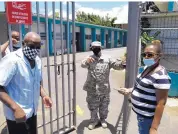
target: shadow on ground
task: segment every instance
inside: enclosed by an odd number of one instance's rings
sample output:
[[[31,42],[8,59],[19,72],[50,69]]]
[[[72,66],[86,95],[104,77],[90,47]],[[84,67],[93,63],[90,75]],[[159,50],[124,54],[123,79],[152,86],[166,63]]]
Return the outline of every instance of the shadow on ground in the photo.
[[[122,134],[123,118],[123,115],[124,103],[123,103],[121,111],[119,115],[115,126],[116,134]],[[125,121],[127,121],[126,124],[126,128],[128,128],[129,121],[131,112],[131,105],[128,106],[127,120]]]
[[[77,128],[77,132],[76,130],[77,134],[84,134],[84,130],[85,128],[89,129],[87,128],[90,122],[89,120],[85,120],[81,122]],[[116,134],[116,132],[115,128],[112,124],[108,123],[107,122],[108,126],[109,131],[110,129],[111,134]],[[100,124],[95,127],[97,128],[101,127],[101,124]],[[91,129],[91,131],[92,131],[92,130]]]
[[[1,131],[0,134],[8,134],[8,130],[6,125]]]

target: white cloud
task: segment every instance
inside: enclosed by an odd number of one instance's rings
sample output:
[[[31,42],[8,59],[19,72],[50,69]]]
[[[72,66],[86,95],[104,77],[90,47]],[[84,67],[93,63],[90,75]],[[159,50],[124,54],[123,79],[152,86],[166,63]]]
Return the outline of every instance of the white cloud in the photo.
[[[119,24],[128,23],[128,5],[126,5],[119,7],[115,7],[110,10],[95,9],[93,8],[85,7],[81,7],[77,9],[76,8],[76,12],[80,11],[81,13],[82,11],[86,13],[92,14],[92,13],[96,15],[100,15],[102,17],[106,16],[107,14],[111,17],[114,18],[112,17],[117,17],[117,21],[116,19],[115,24]]]
[[[105,17],[108,13],[109,17],[115,18],[113,17],[117,17],[117,21],[116,19],[115,24],[121,24],[128,23],[128,5],[126,5],[119,7],[115,7],[110,10],[94,9],[95,8],[86,7],[82,7],[80,4],[76,3],[75,4],[76,11],[75,16],[76,14],[76,13],[80,11],[81,13],[82,11],[86,13],[92,14],[92,13],[96,15],[100,15],[101,17]],[[63,18],[65,18],[66,20],[67,16],[66,11],[63,11]],[[70,13],[69,15],[69,19],[72,19],[72,14]],[[48,15],[50,15],[48,16],[52,15],[52,11],[50,11]],[[56,9],[55,13],[56,12],[60,12],[59,9]]]

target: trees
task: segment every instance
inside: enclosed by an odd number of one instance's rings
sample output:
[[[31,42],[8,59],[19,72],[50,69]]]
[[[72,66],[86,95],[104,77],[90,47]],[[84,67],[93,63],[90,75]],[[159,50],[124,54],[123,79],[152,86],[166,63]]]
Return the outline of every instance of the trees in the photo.
[[[77,12],[76,17],[76,21],[85,23],[89,23],[92,24],[105,26],[110,27],[115,27],[114,23],[117,18],[115,17],[113,18],[109,17],[108,13],[105,17],[98,16],[100,15],[89,14],[82,12]]]

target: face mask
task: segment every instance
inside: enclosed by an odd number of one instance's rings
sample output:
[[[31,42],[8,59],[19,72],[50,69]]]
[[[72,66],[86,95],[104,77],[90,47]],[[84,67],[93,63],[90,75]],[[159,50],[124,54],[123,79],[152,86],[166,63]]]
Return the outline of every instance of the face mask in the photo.
[[[101,50],[101,48],[93,48],[92,50],[95,55],[98,56]]]
[[[19,49],[20,47],[21,49],[21,43],[17,43],[19,44],[13,44],[13,50],[15,51]]]
[[[26,46],[23,48],[23,52],[26,57],[31,60],[34,60],[39,53],[40,51],[40,49],[35,49],[37,48],[31,49],[30,47]]]
[[[144,57],[143,61],[146,66],[151,66],[155,64],[155,60],[153,58],[149,59],[145,59]]]

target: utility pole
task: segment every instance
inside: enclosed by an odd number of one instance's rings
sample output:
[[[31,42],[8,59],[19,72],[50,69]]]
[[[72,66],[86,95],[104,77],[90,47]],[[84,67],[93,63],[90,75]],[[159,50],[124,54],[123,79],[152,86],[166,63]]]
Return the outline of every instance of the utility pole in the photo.
[[[127,64],[126,69],[125,86],[126,88],[130,88],[134,86],[135,79],[137,75],[138,67],[138,58],[139,40],[139,27],[140,13],[139,2],[129,2],[128,22],[128,30],[127,47],[127,58],[126,62]],[[129,96],[124,96],[124,100],[123,117],[122,134],[126,134],[127,129],[127,125],[129,114],[128,116],[129,110],[128,112],[129,105],[129,101],[128,103]]]

